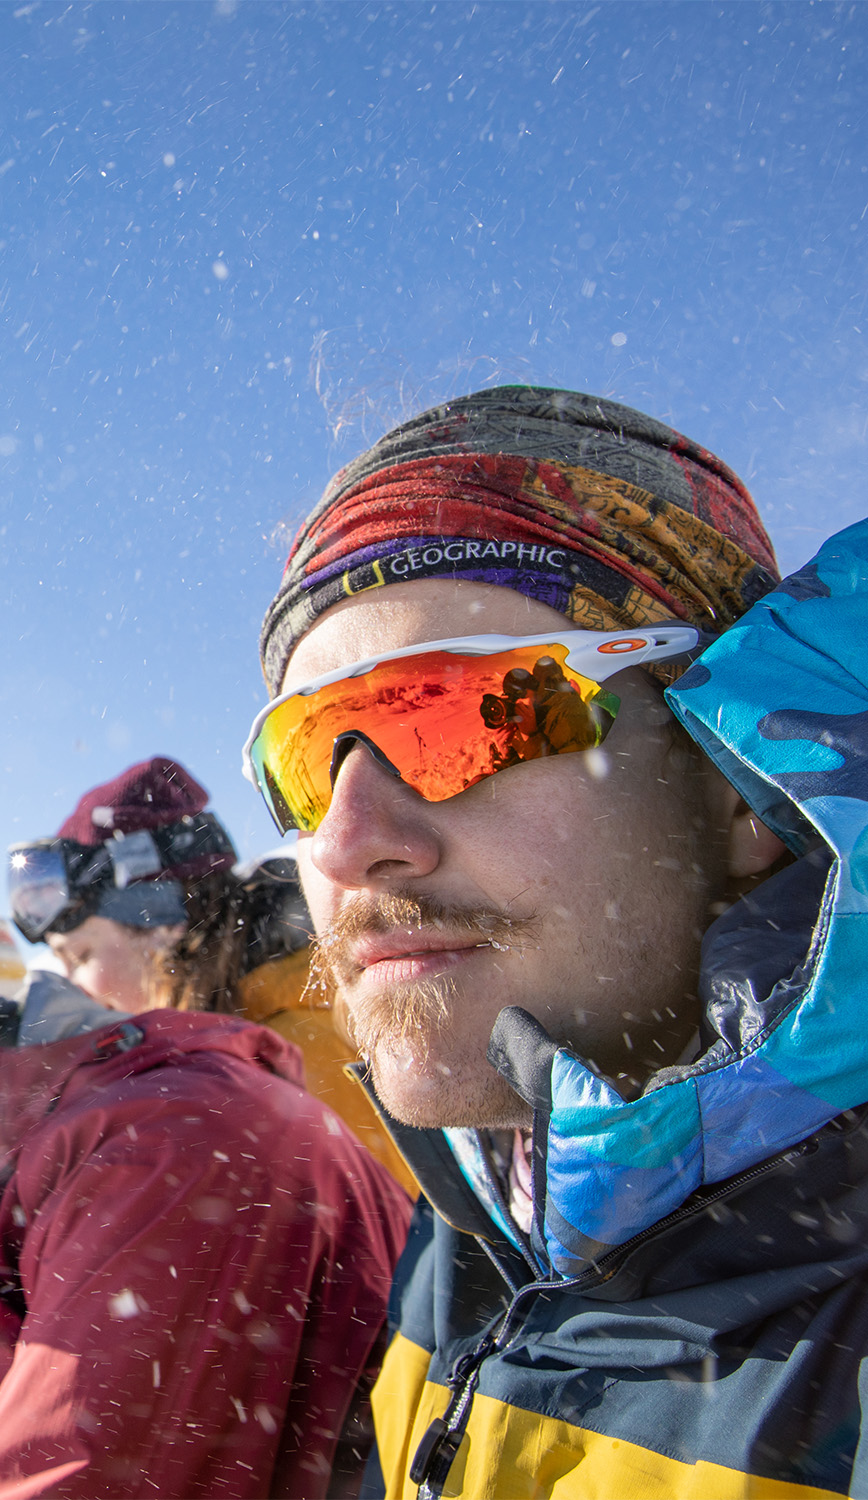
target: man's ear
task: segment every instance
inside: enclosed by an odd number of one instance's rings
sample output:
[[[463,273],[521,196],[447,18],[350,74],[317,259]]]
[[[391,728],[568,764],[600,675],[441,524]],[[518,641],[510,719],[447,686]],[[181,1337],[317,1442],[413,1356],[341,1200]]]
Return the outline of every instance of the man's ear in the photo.
[[[786,846],[758,817],[740,797],[730,823],[728,850],[728,867],[730,876],[735,878],[754,877],[765,873],[786,850]]]

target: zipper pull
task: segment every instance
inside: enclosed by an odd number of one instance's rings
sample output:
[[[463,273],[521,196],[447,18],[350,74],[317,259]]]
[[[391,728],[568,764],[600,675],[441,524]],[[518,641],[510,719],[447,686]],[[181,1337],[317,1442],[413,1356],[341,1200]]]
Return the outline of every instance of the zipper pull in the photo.
[[[409,1476],[412,1482],[420,1486],[426,1484],[425,1495],[439,1493],[463,1439],[481,1364],[495,1346],[496,1340],[488,1333],[474,1350],[461,1356],[455,1361],[447,1381],[453,1395],[445,1414],[431,1422],[418,1446],[410,1467]],[[437,1492],[427,1486],[439,1485]]]
[[[417,1449],[410,1467],[409,1474],[411,1482],[420,1485],[425,1481],[436,1461],[444,1462],[448,1468],[454,1459],[461,1440],[461,1435],[448,1434],[448,1410],[446,1416],[435,1418],[428,1427]]]

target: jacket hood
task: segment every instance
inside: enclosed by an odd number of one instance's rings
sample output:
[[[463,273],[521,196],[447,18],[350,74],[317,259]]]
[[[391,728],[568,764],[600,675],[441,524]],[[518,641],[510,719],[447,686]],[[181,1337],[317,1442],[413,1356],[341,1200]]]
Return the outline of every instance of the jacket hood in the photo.
[[[489,1057],[535,1110],[533,1245],[542,1265],[568,1277],[676,1211],[695,1190],[731,1178],[807,1138],[835,1116],[868,1100],[868,1051],[861,994],[868,960],[868,659],[867,652],[868,521],[831,538],[814,561],[761,601],[710,648],[666,694],[672,709],[707,754],[798,859],[731,909],[708,932],[703,949],[701,1053],[690,1065],[665,1068],[650,1078],[640,1098],[627,1102],[571,1049],[558,1046],[526,1011],[503,1010],[492,1033]]]
[[[4,1156],[17,1149],[30,1131],[63,1100],[64,1104],[84,1091],[157,1067],[170,1066],[186,1054],[222,1052],[262,1067],[300,1086],[304,1082],[301,1052],[269,1030],[235,1017],[205,1013],[157,1010],[105,1025],[98,1030],[42,1045],[27,1046],[0,1051],[0,1149]]]

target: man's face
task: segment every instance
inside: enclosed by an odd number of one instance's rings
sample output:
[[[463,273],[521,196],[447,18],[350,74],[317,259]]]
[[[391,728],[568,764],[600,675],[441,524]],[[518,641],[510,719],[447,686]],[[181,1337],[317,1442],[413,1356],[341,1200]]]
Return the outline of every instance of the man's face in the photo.
[[[695,985],[700,937],[724,879],[723,834],[729,805],[723,787],[706,763],[673,735],[673,722],[655,684],[634,668],[607,683],[621,697],[622,709],[602,748],[513,765],[443,802],[429,802],[381,767],[358,741],[341,764],[328,813],[317,831],[299,839],[299,866],[313,921],[360,1047],[369,1056],[378,1093],[396,1117],[418,1125],[510,1126],[527,1122],[528,1110],[486,1059],[492,1024],[503,1006],[520,1005],[605,1074],[637,1080],[679,1056],[696,1023]],[[564,632],[569,624],[549,607],[510,591],[482,584],[428,580],[376,590],[331,608],[303,636],[286,671],[285,690],[361,658],[441,637],[491,632],[520,635]]]

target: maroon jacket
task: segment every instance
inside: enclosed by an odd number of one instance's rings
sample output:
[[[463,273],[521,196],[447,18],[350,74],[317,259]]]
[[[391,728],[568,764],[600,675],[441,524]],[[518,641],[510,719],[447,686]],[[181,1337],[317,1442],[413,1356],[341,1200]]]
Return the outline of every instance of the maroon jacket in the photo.
[[[405,1236],[409,1208],[402,1192],[331,1112],[302,1088],[299,1054],[266,1029],[225,1016],[156,1011],[80,1037],[0,1054],[0,1429],[0,1500],[46,1495],[86,1500],[278,1497],[312,1500],[325,1495],[335,1449],[356,1387],[377,1359],[391,1273]]]

